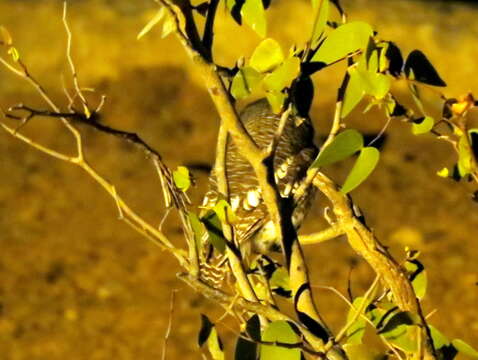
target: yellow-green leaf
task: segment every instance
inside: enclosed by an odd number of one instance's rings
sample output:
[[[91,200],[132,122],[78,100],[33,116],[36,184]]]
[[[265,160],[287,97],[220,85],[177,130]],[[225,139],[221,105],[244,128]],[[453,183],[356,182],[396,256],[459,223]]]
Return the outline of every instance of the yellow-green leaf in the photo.
[[[338,134],[330,144],[325,148],[321,150],[317,158],[312,165],[312,167],[322,167],[345,159],[352,155],[363,148],[363,137],[357,130],[349,129]]]
[[[165,17],[163,25],[161,37],[164,39],[165,38],[169,35],[176,30],[176,24],[175,20],[171,15],[167,14],[165,14]]]
[[[473,164],[473,159],[471,149],[469,145],[468,139],[466,138],[467,134],[463,134],[460,138],[458,144],[459,159],[458,163],[458,167],[459,173],[462,177],[472,172]]]
[[[437,175],[441,177],[445,178],[449,177],[449,169],[445,167],[441,169],[442,170],[437,171]]]
[[[277,342],[287,344],[294,344],[299,342],[299,338],[287,321],[274,321],[265,329],[262,335],[262,340],[265,342]],[[296,348],[292,349],[273,345],[261,345],[261,349],[260,360],[300,360],[301,356],[300,350]]]
[[[346,333],[347,335],[347,344],[362,344],[362,339],[365,333],[366,321],[363,317],[359,316],[352,325],[348,328]],[[353,308],[350,308],[347,317],[347,324],[356,316],[356,310],[360,308],[364,300],[364,297],[356,297],[353,302]]]
[[[427,274],[425,269],[423,265],[417,260],[407,261],[404,266],[411,276],[412,285],[414,289],[416,297],[422,300],[425,295],[427,288]]]
[[[213,327],[207,341],[209,351],[211,355],[213,360],[224,360],[225,356],[223,351],[223,347],[220,339],[218,336],[217,331],[215,327]]]
[[[289,275],[287,271],[284,267],[280,267],[275,270],[270,279],[269,283],[272,288],[281,288],[285,290],[285,291],[289,291],[291,290],[290,285],[290,280]]]
[[[343,103],[341,111],[341,118],[345,118],[360,102],[363,98],[365,94],[364,86],[358,70],[356,69],[351,69],[349,73],[350,74],[350,78],[345,91]]]
[[[473,348],[468,344],[462,340],[458,339],[453,339],[452,342],[453,346],[461,353],[466,355],[472,358],[473,359],[478,359],[478,351]]]
[[[253,68],[249,66],[245,66],[247,67],[240,68],[234,77],[232,83],[231,89],[231,93],[235,99],[241,99],[246,97],[250,95],[261,81],[264,76],[258,72]]]
[[[267,24],[265,14],[265,10],[263,5],[262,0],[246,0],[242,7],[241,12],[242,18],[246,24],[250,27],[261,37],[265,37],[267,30]]]
[[[165,13],[165,8],[161,7],[156,13],[154,17],[148,22],[138,34],[137,37],[138,40],[151,31],[161,20],[164,17]]]
[[[430,324],[429,327],[434,346],[434,348],[438,350],[444,346],[449,346],[450,342],[440,331]]]
[[[362,149],[360,154],[354,166],[348,176],[341,190],[341,192],[345,194],[350,192],[362,183],[372,172],[375,168],[378,162],[380,155],[379,151],[373,147],[366,147]]]
[[[253,53],[250,60],[250,66],[259,72],[266,72],[272,70],[282,63],[284,59],[284,56],[281,48],[278,42],[271,38],[267,38],[260,43],[256,48]]]
[[[300,60],[296,57],[292,57],[287,59],[277,68],[270,74],[266,75],[264,79],[264,84],[267,90],[274,91],[281,91],[290,84],[296,78],[300,71]]]
[[[219,200],[213,209],[215,211],[221,222],[225,223],[232,224],[236,221],[236,217],[230,205],[227,201],[223,200]]]
[[[315,47],[324,31],[329,14],[329,0],[312,0],[313,7],[315,14],[311,42],[312,47]]]
[[[186,192],[189,188],[191,184],[191,181],[189,172],[188,168],[187,168],[183,166],[179,166],[173,173],[173,179],[177,188],[184,192]]]
[[[435,123],[433,118],[429,116],[425,116],[419,123],[413,123],[412,126],[412,132],[414,135],[418,135],[427,133],[433,128]]]
[[[351,22],[341,26],[330,33],[318,50],[314,55],[312,59],[313,62],[322,62],[326,64],[332,63],[345,57],[349,54],[359,50],[363,50],[367,45],[369,39],[373,34],[373,30],[370,25],[364,22]]]
[[[272,111],[276,114],[280,113],[283,107],[284,102],[286,98],[286,96],[284,93],[276,91],[268,91],[266,95],[268,101],[271,107]]]

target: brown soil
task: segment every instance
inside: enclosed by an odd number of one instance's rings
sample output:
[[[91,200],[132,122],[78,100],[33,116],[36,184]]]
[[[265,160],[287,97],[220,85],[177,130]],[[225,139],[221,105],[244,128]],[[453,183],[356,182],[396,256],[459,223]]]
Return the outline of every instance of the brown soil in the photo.
[[[169,255],[160,251],[118,219],[114,202],[81,170],[47,157],[0,131],[0,359],[16,360],[65,359],[158,359],[162,351],[172,289],[178,289],[166,358],[198,358],[196,339],[201,311],[217,319],[222,313],[211,304],[176,280],[175,273],[181,270]],[[138,43],[134,37],[154,12],[149,2],[93,1],[71,2],[69,18],[74,35],[74,53],[82,83],[108,95],[103,122],[138,133],[159,150],[172,168],[179,164],[211,165],[214,158],[214,140],[217,122],[215,112],[198,76],[175,39],[162,40],[156,31]],[[414,137],[407,124],[392,123],[377,171],[353,195],[379,238],[400,258],[406,245],[421,250],[430,285],[424,304],[426,312],[438,310],[429,321],[452,338],[461,338],[473,345],[478,344],[478,286],[477,247],[478,205],[468,198],[473,187],[437,177],[434,172],[453,163],[454,156],[449,147],[430,136]],[[394,39],[405,50],[424,49],[450,86],[445,93],[456,96],[471,90],[477,93],[476,60],[477,9],[458,6],[441,7],[398,1],[349,1],[343,1],[354,19],[363,19],[375,25],[384,38]],[[60,74],[66,73],[60,1],[1,1],[0,22],[10,29],[22,56],[59,102],[63,100]],[[116,184],[118,191],[148,220],[158,225],[164,213],[160,185],[151,165],[134,147],[84,128],[87,155],[98,171]],[[353,264],[353,290],[357,294],[365,289],[373,276],[373,271],[350,250],[343,238],[308,249],[314,284],[333,286],[344,293],[350,268]],[[288,43],[303,32],[294,18],[306,15],[307,1],[281,1],[272,11],[272,35]],[[317,78],[319,97],[312,114],[321,135],[330,123],[337,74],[330,70]],[[249,53],[258,39],[246,30],[244,37],[234,35],[234,48],[230,46],[232,23],[221,19],[217,50],[222,63]],[[73,151],[72,140],[53,119],[35,119],[24,131],[40,142],[62,150]],[[5,107],[20,102],[45,107],[26,84],[0,68],[0,106]],[[335,330],[343,324],[345,307],[334,294],[318,289],[319,306]],[[378,113],[366,117],[357,111],[349,123],[367,132],[376,132],[384,125]],[[304,226],[304,232],[318,230],[325,225],[321,216],[325,202],[320,198]],[[190,195],[197,204],[205,188],[206,174],[196,170],[197,186]],[[181,242],[181,231],[173,215],[163,230],[173,239]],[[341,182],[348,169],[336,166],[329,173]],[[230,350],[232,330],[223,325],[219,327]]]

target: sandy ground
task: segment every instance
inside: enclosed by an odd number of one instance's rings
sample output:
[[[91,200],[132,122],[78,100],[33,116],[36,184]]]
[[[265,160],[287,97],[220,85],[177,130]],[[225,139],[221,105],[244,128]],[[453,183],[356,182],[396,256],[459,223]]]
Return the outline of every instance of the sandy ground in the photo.
[[[222,314],[211,304],[176,280],[175,275],[180,269],[174,260],[118,220],[114,202],[81,170],[47,157],[0,132],[0,360],[72,359],[158,359],[162,352],[172,289],[177,289],[172,331],[167,349],[167,359],[199,358],[195,342],[201,311],[216,319]],[[406,124],[392,122],[380,164],[373,177],[352,194],[378,236],[400,258],[406,245],[422,250],[421,258],[428,270],[429,288],[424,304],[426,312],[437,310],[429,321],[453,339],[457,337],[478,345],[478,286],[477,245],[478,205],[468,198],[473,186],[455,183],[435,176],[436,171],[453,163],[454,156],[449,147],[429,136],[414,137]],[[162,153],[168,164],[212,164],[217,120],[200,78],[174,39],[161,40],[156,32],[139,42],[134,37],[154,11],[149,2],[71,1],[70,24],[75,35],[74,54],[83,83],[108,95],[103,122],[138,133]],[[384,38],[394,39],[404,50],[424,49],[450,86],[445,93],[456,96],[471,90],[477,93],[476,68],[478,27],[473,20],[478,11],[472,7],[414,4],[404,1],[374,2],[376,1],[344,1],[354,19],[364,19],[374,24]],[[62,101],[61,74],[66,74],[60,1],[1,1],[0,22],[11,30],[21,55],[58,101]],[[131,206],[156,225],[164,213],[158,180],[150,163],[133,147],[84,128],[86,154],[99,172],[115,183]],[[354,264],[353,287],[356,294],[366,288],[374,273],[349,248],[343,238],[307,249],[314,284],[346,289],[349,269]],[[307,1],[280,2],[272,11],[272,34],[290,44],[311,21],[293,21],[307,12]],[[324,132],[330,120],[337,76],[331,71],[317,78],[319,96],[312,113],[320,134]],[[24,130],[47,145],[72,152],[72,140],[53,119],[37,119]],[[1,68],[0,75],[0,103],[3,108],[20,101],[43,107],[29,87]],[[234,47],[230,47],[231,22],[218,22],[227,35],[218,35],[218,58],[225,63],[241,54],[248,55],[258,39],[246,31],[234,37]],[[330,292],[318,290],[319,306],[334,329],[340,328],[346,306]],[[377,113],[367,117],[358,112],[350,118],[350,124],[367,132],[376,132],[384,125]],[[317,230],[325,225],[321,219],[323,199],[318,200],[304,227],[304,232]],[[190,195],[197,204],[205,190],[206,174],[196,171],[197,185]],[[181,242],[180,230],[173,216],[163,229],[174,241]],[[341,182],[348,170],[344,166],[332,168],[329,173]],[[230,350],[231,328],[219,327]]]

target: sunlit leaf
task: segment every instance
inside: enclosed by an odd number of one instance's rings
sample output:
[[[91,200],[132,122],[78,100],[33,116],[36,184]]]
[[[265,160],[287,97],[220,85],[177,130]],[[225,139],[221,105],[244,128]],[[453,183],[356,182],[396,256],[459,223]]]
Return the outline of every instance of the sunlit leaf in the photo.
[[[373,30],[369,24],[362,22],[350,22],[339,27],[331,32],[317,51],[312,58],[312,61],[317,62],[322,62],[326,64],[329,64],[341,59],[358,50],[363,50],[368,43],[369,37],[373,35]]]
[[[223,200],[219,200],[216,204],[213,209],[216,213],[220,221],[224,223],[233,224],[235,223],[237,219],[230,205],[227,201]]]
[[[478,359],[478,351],[462,340],[460,339],[454,339],[453,341],[452,339],[452,344],[460,353],[464,354],[473,359]]]
[[[152,30],[161,20],[164,17],[165,13],[165,8],[161,7],[156,13],[154,17],[148,22],[138,34],[137,37],[138,41],[140,39]]]
[[[315,14],[311,42],[312,47],[315,47],[324,31],[329,14],[329,0],[312,0],[313,7]]]
[[[437,171],[437,175],[441,177],[445,178],[449,177],[450,173],[448,168],[444,167],[446,168],[442,168],[441,170]]]
[[[413,50],[409,55],[405,63],[404,69],[406,74],[407,78],[421,82],[429,85],[438,86],[446,86],[446,84],[440,77],[438,73],[430,62],[427,58],[422,52],[418,50]]]
[[[278,42],[273,39],[267,38],[260,43],[256,48],[253,53],[250,60],[250,66],[259,72],[264,72],[272,70],[282,63],[284,59],[284,56],[281,48]]]
[[[271,107],[272,111],[276,114],[277,114],[282,110],[284,102],[287,96],[287,95],[281,92],[277,91],[271,91],[267,92],[266,97]]]
[[[220,253],[224,253],[226,245],[226,241],[223,234],[221,221],[214,210],[209,210],[201,219],[201,221],[205,226],[208,233],[208,240]]]
[[[223,351],[223,346],[221,341],[217,333],[217,331],[215,327],[213,327],[208,338],[207,342],[209,351],[213,360],[223,360],[225,359],[225,355]]]
[[[423,265],[417,260],[407,261],[405,265],[406,270],[410,273],[413,289],[414,287],[415,294],[419,299],[423,299],[426,293],[427,287],[427,274],[425,269]]]
[[[366,147],[362,149],[360,154],[355,164],[344,183],[342,187],[341,192],[345,194],[351,191],[361,184],[364,180],[365,181],[375,168],[378,162],[380,155],[379,151],[373,147]]]
[[[358,105],[365,95],[365,89],[361,78],[358,70],[352,69],[350,72],[350,78],[345,91],[343,103],[341,111],[341,117],[344,118]]]
[[[266,37],[267,25],[264,8],[262,0],[246,0],[243,6],[242,5],[241,13],[243,21],[257,33],[261,37]]]
[[[287,271],[284,267],[280,267],[276,269],[272,275],[271,279],[269,281],[271,288],[281,288],[286,291],[290,291],[291,290],[290,285],[290,280],[289,275]]]
[[[362,339],[365,333],[366,320],[359,316],[352,325],[348,328],[346,333],[347,335],[347,344],[362,344]],[[353,302],[353,307],[350,308],[347,317],[347,325],[356,315],[357,311],[362,305],[364,298],[362,297],[356,297]]]
[[[433,326],[429,324],[429,327],[434,346],[435,349],[439,349],[450,344],[450,341],[437,329]]]
[[[326,148],[322,149],[317,158],[312,165],[312,167],[322,167],[345,159],[352,155],[363,148],[363,137],[357,130],[349,129],[338,134],[330,144]]]
[[[385,325],[379,332],[386,339],[391,343],[403,350],[409,352],[414,352],[417,348],[417,337],[420,331],[421,331],[419,327],[415,325],[417,323],[417,319],[409,312],[399,312],[391,317]]]
[[[189,222],[191,226],[194,236],[195,243],[198,250],[201,246],[201,242],[205,231],[204,227],[199,218],[195,213],[189,211],[188,216]]]
[[[186,192],[189,188],[191,184],[191,180],[188,168],[183,166],[178,166],[177,171],[176,169],[173,173],[173,179],[177,188],[184,192]]]
[[[277,342],[287,344],[294,344],[299,342],[299,338],[287,321],[274,321],[265,329],[262,335],[262,340],[265,342]],[[292,349],[273,345],[261,345],[261,349],[260,360],[300,360],[301,356],[300,350],[296,348]]]
[[[235,99],[241,99],[246,97],[250,95],[261,81],[264,76],[258,72],[253,68],[249,66],[245,66],[247,67],[240,68],[234,77],[232,83],[231,89],[231,93]]]
[[[176,24],[175,20],[172,16],[167,13],[166,13],[164,19],[165,17],[163,25],[161,37],[164,39],[165,38],[169,35],[176,30]]]
[[[343,348],[346,353],[349,360],[383,360],[387,358],[375,349],[373,349],[370,345],[360,344],[348,344],[343,345]]]
[[[458,148],[459,158],[458,165],[457,163],[459,173],[461,177],[471,173],[473,169],[473,158],[469,144],[466,133],[460,137],[458,144]]]
[[[267,90],[280,91],[291,84],[291,83],[298,75],[300,71],[300,60],[296,57],[292,57],[287,59],[277,68],[270,74],[266,75],[264,79],[264,84]]]
[[[427,116],[418,120],[420,120],[420,122],[414,122],[412,125],[412,132],[414,135],[418,135],[427,133],[432,130],[435,124],[434,120],[431,116]]]

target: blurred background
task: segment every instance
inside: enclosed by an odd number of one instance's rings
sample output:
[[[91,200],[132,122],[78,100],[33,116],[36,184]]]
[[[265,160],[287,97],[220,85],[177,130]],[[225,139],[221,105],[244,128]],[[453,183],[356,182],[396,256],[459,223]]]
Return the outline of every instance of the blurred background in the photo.
[[[65,359],[159,359],[168,322],[171,290],[177,289],[167,359],[198,358],[196,339],[201,311],[216,321],[223,312],[174,278],[180,269],[175,261],[120,221],[113,201],[82,170],[48,157],[0,131],[0,359],[16,360]],[[175,38],[161,39],[157,29],[138,42],[135,35],[155,13],[155,4],[148,0],[70,0],[68,18],[74,37],[73,52],[82,84],[108,96],[102,119],[108,125],[136,132],[157,149],[172,168],[183,163],[201,169],[213,164],[217,117],[199,76]],[[405,245],[419,250],[428,272],[429,288],[424,304],[425,312],[436,311],[429,321],[450,338],[459,338],[478,346],[478,248],[477,244],[478,206],[470,197],[473,186],[436,177],[436,171],[456,161],[450,147],[429,135],[411,136],[410,125],[396,121],[391,124],[380,163],[372,177],[352,194],[379,238],[399,259],[403,259]],[[405,53],[417,48],[423,49],[449,86],[443,91],[450,97],[478,91],[476,60],[478,56],[478,7],[471,1],[342,0],[351,19],[369,21],[384,39],[394,40]],[[69,81],[65,57],[65,35],[61,21],[61,1],[0,0],[0,24],[8,28],[25,63],[59,103],[66,105],[62,90],[62,77]],[[133,208],[154,224],[159,224],[164,212],[159,181],[150,162],[134,147],[89,129],[83,129],[88,158],[98,171],[115,184]],[[344,238],[307,248],[314,285],[332,286],[345,293],[351,268],[352,291],[359,295],[373,279],[373,271],[350,250]],[[306,39],[312,22],[309,0],[276,0],[270,10],[270,34],[288,46]],[[249,55],[259,39],[247,29],[240,29],[222,15],[217,25],[216,59],[229,66],[235,57]],[[341,66],[316,74],[317,95],[312,112],[319,140],[330,124]],[[0,105],[4,108],[19,102],[42,108],[46,107],[26,83],[0,67]],[[53,118],[33,120],[23,131],[48,146],[73,153],[73,140]],[[317,289],[319,308],[335,330],[344,324],[347,306],[331,292]],[[380,112],[364,115],[358,110],[351,115],[349,124],[367,133],[377,133],[385,124]],[[319,198],[303,229],[304,233],[323,229],[322,210],[326,202]],[[206,187],[207,172],[192,169],[198,184],[191,192],[192,200],[198,203]],[[163,229],[173,241],[181,242],[181,230],[172,215]],[[341,183],[349,168],[344,165],[331,168],[329,174]],[[218,326],[229,350],[234,331],[225,323]],[[427,107],[439,114],[437,95],[427,92]],[[100,97],[91,95],[91,102]]]

